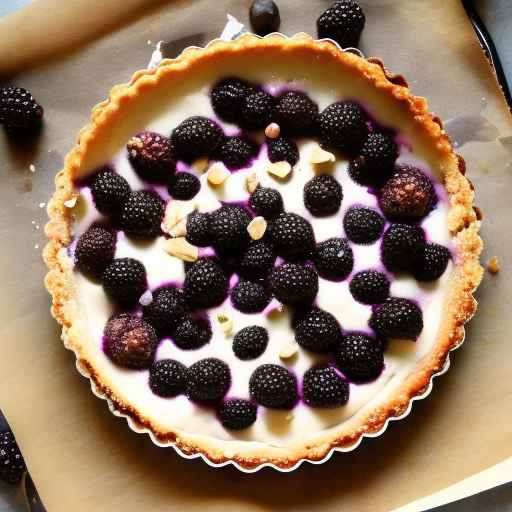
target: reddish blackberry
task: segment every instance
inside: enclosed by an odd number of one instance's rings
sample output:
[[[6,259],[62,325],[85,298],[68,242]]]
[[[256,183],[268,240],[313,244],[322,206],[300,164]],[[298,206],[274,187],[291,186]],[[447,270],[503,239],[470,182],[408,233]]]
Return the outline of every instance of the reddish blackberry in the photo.
[[[194,212],[188,215],[186,225],[186,239],[192,244],[199,247],[205,247],[211,245],[212,239],[210,224],[210,214]]]
[[[201,186],[200,181],[194,174],[186,172],[178,172],[172,176],[168,184],[168,191],[171,197],[178,200],[189,200],[196,196],[199,191]]]
[[[242,108],[242,115],[243,125],[249,129],[264,129],[271,121],[274,113],[275,99],[271,95],[261,90],[256,90],[245,97]]]
[[[116,246],[116,236],[112,231],[103,227],[94,225],[85,232],[79,238],[75,251],[75,262],[77,267],[83,272],[94,276],[99,277],[114,257]]]
[[[206,117],[198,116],[192,116],[181,122],[173,131],[171,135],[171,140],[178,157],[186,161],[190,161],[202,156],[208,156],[212,155],[221,142],[223,137],[222,129],[214,122]]]
[[[384,364],[383,347],[380,342],[363,334],[355,333],[343,337],[335,350],[335,358],[337,367],[343,372],[346,377],[357,382],[374,380],[379,376],[383,369]]]
[[[413,264],[421,255],[425,241],[425,235],[423,230],[420,226],[405,224],[392,224],[384,234],[381,252],[382,261],[388,270],[392,272],[398,272],[410,270]]]
[[[142,190],[144,191],[136,191],[131,193],[120,212],[120,216],[119,220],[121,228],[129,235],[140,237],[151,237],[158,236],[161,232],[161,223],[163,219],[165,208],[165,203],[156,192]]]
[[[411,339],[416,340],[423,328],[423,319],[421,310],[416,304],[409,300],[404,298],[400,298],[390,297],[382,304],[376,307],[370,319],[370,327],[380,336],[384,338]]]
[[[159,396],[167,398],[171,397],[175,397],[183,393],[185,389],[186,379],[186,366],[179,362],[171,359],[165,359],[154,362],[150,369],[149,378],[149,385],[153,393]]]
[[[6,483],[14,485],[19,483],[23,475],[27,470],[24,459],[18,446],[14,435],[11,430],[0,432],[0,480]]]
[[[340,325],[334,316],[326,311],[314,307],[301,314],[295,326],[295,338],[298,344],[310,351],[318,353],[330,352],[342,336]]]
[[[101,213],[108,215],[118,212],[129,198],[131,190],[129,185],[125,178],[109,169],[106,169],[99,172],[94,179],[91,186],[91,193],[97,210]]]
[[[349,286],[350,291],[354,299],[364,304],[375,304],[382,303],[389,295],[390,283],[388,279],[383,273],[373,270],[365,270],[357,273],[352,279]]]
[[[173,286],[164,286],[154,291],[152,295],[153,299],[151,303],[143,308],[144,319],[152,325],[160,335],[169,334],[175,328],[178,323],[185,315],[187,311],[184,295],[182,290]]]
[[[354,206],[348,209],[344,217],[343,224],[346,236],[351,241],[357,244],[371,244],[380,238],[384,228],[384,220],[378,212],[370,208]]]
[[[231,375],[228,365],[224,362],[216,358],[207,358],[199,361],[190,366],[187,371],[186,378],[187,382],[186,387],[186,393],[191,400],[199,402],[213,403],[218,402],[224,398],[231,384]]]
[[[282,303],[288,305],[293,306],[309,304],[314,300],[318,292],[318,276],[311,266],[304,266],[293,263],[285,263],[275,268],[272,272],[270,278],[271,289],[276,298]]]
[[[158,133],[147,131],[143,131],[130,139],[127,144],[128,157],[133,167],[139,176],[146,181],[154,183],[166,183],[174,173],[176,168],[175,156],[170,139]]]
[[[214,157],[223,162],[228,169],[239,169],[246,166],[250,163],[250,160],[256,156],[258,152],[258,145],[253,141],[245,137],[235,136],[226,137],[216,151]]]
[[[280,15],[279,10],[276,4],[273,0],[254,0],[251,5],[249,14],[251,25],[255,33],[261,36],[264,36],[270,33],[278,31],[280,24]]]
[[[271,295],[265,283],[246,280],[240,280],[231,291],[231,300],[234,308],[244,313],[255,313],[263,311],[269,303],[271,299]]]
[[[246,277],[250,278],[251,277],[263,277],[268,274],[272,270],[276,257],[272,247],[266,242],[262,240],[258,240],[251,243],[245,251],[240,262],[240,273]]]
[[[359,156],[349,161],[348,172],[351,179],[360,185],[377,189],[380,189],[390,177],[393,171],[393,167],[391,166],[387,167],[375,166],[370,163],[362,156]]]
[[[104,343],[104,350],[108,357],[115,363],[120,366],[132,369],[142,369],[149,368],[153,362],[158,342],[158,338],[154,329],[151,325],[140,318],[130,314],[122,313],[111,317],[105,326],[103,339]]]
[[[223,120],[229,122],[234,122],[239,123],[241,118],[241,111],[245,97],[255,88],[249,83],[240,79],[232,77],[228,77],[217,82],[212,89],[211,94],[211,100],[213,109],[217,116]]]
[[[359,4],[353,0],[338,0],[331,7],[324,11],[317,21],[318,38],[330,38],[337,42],[343,48],[358,46],[360,36],[365,26],[365,16]]]
[[[349,397],[349,383],[331,367],[326,365],[313,367],[306,371],[303,378],[302,393],[304,402],[308,405],[313,407],[330,408],[335,408],[346,404]]]
[[[414,264],[412,270],[414,277],[419,281],[433,281],[441,277],[445,270],[451,257],[450,251],[445,246],[433,243],[424,246],[419,257]]]
[[[270,408],[292,408],[297,400],[297,384],[295,376],[285,368],[281,366],[273,364],[265,364],[258,367],[253,373],[250,378],[249,387],[251,398],[261,405]]]
[[[275,111],[275,120],[283,131],[290,134],[307,135],[311,134],[316,127],[319,111],[318,105],[305,93],[300,91],[285,91],[277,97]]]
[[[307,258],[314,251],[315,243],[314,233],[311,224],[305,219],[299,215],[294,213],[282,213],[270,221],[267,229],[268,237],[278,255],[288,259],[294,259]]]
[[[251,220],[251,217],[246,209],[237,205],[225,204],[212,213],[210,217],[210,231],[212,235],[212,243],[216,250],[226,253],[235,253],[239,254],[249,244],[249,236],[247,231],[247,227]]]
[[[304,203],[308,211],[313,215],[317,217],[329,216],[334,214],[339,210],[343,196],[342,187],[335,178],[329,175],[317,175],[307,182],[304,188],[303,195]]]
[[[370,132],[359,153],[364,157],[366,165],[367,165],[374,169],[383,168],[392,168],[398,156],[399,150],[392,136],[381,132]]]
[[[42,108],[36,101],[28,90],[23,88],[10,86],[12,87],[0,88],[0,124],[3,124],[7,131],[13,135],[21,137],[32,135],[40,129],[44,112]]]
[[[221,267],[213,259],[207,258],[200,258],[188,268],[185,278],[183,288],[186,300],[189,306],[194,309],[215,307],[219,305],[226,299],[228,292],[228,281]]]
[[[268,344],[269,338],[267,330],[260,326],[253,325],[244,328],[237,332],[233,340],[233,352],[240,360],[251,360],[260,357],[264,352]]]
[[[267,219],[271,219],[283,211],[283,200],[281,195],[276,189],[258,186],[254,192],[250,195],[249,204],[250,208],[260,215]]]
[[[105,269],[102,275],[102,282],[103,288],[107,296],[122,306],[127,307],[134,306],[147,288],[146,273],[144,265],[138,260],[131,258],[119,258],[112,261]]]
[[[299,151],[297,145],[293,140],[286,137],[281,136],[275,139],[267,139],[268,155],[270,161],[274,163],[277,162],[285,161],[289,163],[293,166],[299,161]]]
[[[179,322],[172,335],[172,338],[177,347],[183,350],[192,350],[197,349],[205,345],[211,340],[212,334],[211,326],[207,317],[187,315]]]
[[[228,399],[219,408],[218,412],[220,421],[226,429],[235,430],[242,430],[248,428],[256,421],[257,413],[257,406],[248,400],[240,399]]]
[[[328,279],[341,280],[345,279],[351,272],[354,264],[353,251],[345,239],[337,238],[331,238],[317,244],[316,250],[314,254],[313,261],[319,274]]]

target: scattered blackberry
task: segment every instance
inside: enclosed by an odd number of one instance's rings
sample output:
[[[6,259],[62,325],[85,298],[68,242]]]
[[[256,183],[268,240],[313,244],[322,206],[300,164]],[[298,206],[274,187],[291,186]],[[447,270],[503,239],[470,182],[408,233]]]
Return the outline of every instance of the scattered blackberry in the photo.
[[[311,368],[305,372],[303,379],[302,392],[304,402],[308,405],[313,407],[330,408],[335,408],[346,404],[349,397],[349,383],[331,367],[326,365]]]
[[[213,109],[217,116],[223,120],[229,122],[240,122],[242,105],[246,96],[253,90],[253,86],[249,83],[240,79],[232,77],[228,77],[217,82],[214,86],[211,92],[211,100]]]
[[[354,264],[353,251],[345,239],[337,238],[331,238],[317,244],[316,250],[313,259],[316,268],[320,275],[328,279],[341,280],[345,279],[351,272]]]
[[[186,377],[186,366],[179,362],[171,359],[164,359],[153,363],[150,369],[149,378],[149,385],[153,393],[162,397],[174,397],[183,393],[185,389]]]
[[[189,398],[194,401],[212,403],[222,400],[229,388],[231,383],[231,377],[228,365],[224,362],[216,358],[206,358],[195,363],[188,368],[186,377],[187,381],[186,388],[186,392]]]
[[[321,142],[327,145],[345,152],[354,153],[358,151],[366,139],[368,133],[367,116],[357,103],[349,101],[342,101],[331,104],[319,115],[319,126]]]
[[[154,329],[151,325],[139,317],[126,313],[122,313],[111,317],[105,326],[103,339],[105,352],[110,359],[115,363],[120,366],[132,369],[142,369],[149,368],[153,362],[158,342],[158,338]]]
[[[248,400],[240,399],[228,399],[219,408],[218,414],[221,422],[224,427],[231,430],[242,430],[249,427],[256,421],[257,413],[257,406]]]
[[[257,358],[262,355],[266,348],[269,340],[268,333],[266,329],[260,326],[253,325],[244,328],[237,332],[233,340],[233,352],[240,360],[249,360]]]
[[[340,325],[334,316],[326,311],[313,307],[306,312],[301,314],[295,326],[295,338],[298,344],[310,351],[318,353],[323,353],[332,350],[342,336]]]
[[[147,287],[146,272],[144,265],[138,260],[131,258],[119,258],[112,261],[105,269],[102,275],[102,284],[106,295],[116,302],[125,307],[129,307],[135,305]]]
[[[120,212],[120,227],[129,235],[140,237],[149,237],[158,236],[161,232],[161,223],[163,219],[165,208],[165,203],[154,191],[136,191],[131,193]]]
[[[194,212],[188,215],[186,225],[186,239],[193,245],[200,247],[205,247],[211,245],[210,215],[211,214],[205,213]]]
[[[266,187],[258,186],[254,192],[250,195],[249,204],[250,208],[260,215],[266,218],[267,220],[272,218],[282,212],[283,208],[283,200],[281,194],[275,189]]]
[[[413,264],[421,255],[425,241],[425,235],[423,229],[416,225],[402,224],[392,224],[384,234],[381,251],[382,260],[387,269],[392,272],[409,271]]]
[[[212,236],[212,243],[216,250],[226,253],[234,253],[239,254],[248,244],[250,239],[247,231],[247,227],[251,220],[251,217],[246,209],[237,205],[225,204],[211,214],[210,219],[210,229]]]
[[[125,178],[109,169],[98,172],[91,186],[91,193],[97,210],[101,213],[108,215],[112,214],[120,210],[129,197],[131,192],[130,187]]]
[[[265,364],[260,366],[252,373],[249,383],[249,389],[251,398],[261,405],[270,408],[292,408],[297,399],[297,384],[295,376],[285,368],[281,366],[273,364]]]
[[[384,228],[384,220],[378,212],[370,208],[354,206],[348,209],[344,217],[343,224],[346,236],[351,241],[357,244],[371,244],[380,238]]]
[[[213,259],[207,258],[200,258],[190,266],[186,273],[183,288],[186,300],[190,307],[194,309],[203,308],[211,308],[219,305],[226,299],[228,292],[228,281],[222,269]]]
[[[375,309],[370,320],[370,327],[380,336],[385,338],[411,339],[415,340],[419,335],[423,328],[423,319],[421,310],[416,304],[409,300],[404,298],[400,298],[390,297],[382,304]]]
[[[143,308],[143,313],[144,319],[152,325],[160,335],[170,334],[182,318],[186,315],[187,311],[184,295],[182,290],[173,286],[164,286],[154,291],[152,295],[153,299],[151,303]]]
[[[251,159],[257,155],[258,151],[258,147],[256,143],[246,137],[234,136],[226,137],[216,151],[214,157],[223,162],[228,169],[239,169],[248,165]]]
[[[268,139],[267,142],[269,160],[274,163],[284,161],[288,162],[293,167],[299,160],[299,151],[296,143],[292,139],[281,136],[275,139]]]
[[[397,145],[394,140],[390,135],[380,132],[371,132],[368,136],[361,149],[360,154],[364,157],[366,165],[377,171],[380,168],[392,168],[398,156],[399,150]]]
[[[298,91],[287,91],[277,96],[275,111],[275,119],[281,129],[288,133],[302,135],[308,135],[314,132],[318,118],[319,110],[318,106],[306,93]]]
[[[28,90],[23,88],[10,86],[12,87],[0,88],[0,124],[3,124],[7,131],[13,135],[22,137],[31,135],[38,131],[41,126],[44,110],[36,101]]]
[[[278,31],[280,24],[280,15],[279,10],[276,4],[273,0],[254,0],[250,8],[250,19],[251,25],[255,33],[261,36],[264,36],[270,33]]]
[[[114,257],[116,246],[116,236],[112,231],[103,227],[94,225],[84,232],[80,237],[76,246],[75,253],[75,259],[76,265],[81,271],[94,276],[99,277]]]
[[[311,266],[304,266],[293,263],[286,263],[277,267],[272,271],[270,279],[271,289],[276,298],[282,303],[287,305],[294,306],[306,304],[310,304],[315,298],[318,292],[318,276]]]
[[[214,122],[206,117],[198,116],[192,116],[181,122],[173,131],[171,135],[171,140],[178,157],[186,161],[190,161],[202,156],[208,156],[212,155],[221,142],[223,137],[222,129]]]
[[[242,117],[244,126],[250,129],[263,129],[271,122],[274,112],[275,99],[269,94],[261,90],[258,90],[251,93],[245,97],[242,108]]]
[[[11,429],[0,433],[0,480],[6,483],[14,485],[20,482],[21,479],[26,470],[25,462]]]
[[[171,197],[178,200],[190,200],[198,193],[201,187],[200,181],[194,174],[186,172],[178,172],[172,176],[168,184],[168,191]]]
[[[263,311],[269,303],[271,299],[271,295],[266,285],[262,282],[258,282],[246,280],[240,280],[231,291],[231,300],[234,308],[244,313],[255,313]]]
[[[450,251],[445,246],[433,243],[431,244],[425,244],[420,256],[415,262],[412,269],[414,277],[419,281],[433,281],[441,277],[445,270],[451,257]]]
[[[329,175],[317,175],[307,182],[304,187],[303,195],[304,203],[308,211],[313,215],[317,217],[322,217],[335,214],[340,208],[343,196],[342,187],[335,178]]]
[[[346,377],[355,381],[368,381],[373,380],[379,376],[382,371],[384,364],[383,348],[380,342],[365,335],[358,333],[354,333],[343,337],[335,350],[335,358],[337,367],[343,372]]]
[[[208,318],[198,316],[194,317],[190,315],[186,315],[179,323],[173,333],[172,338],[176,345],[178,347],[183,350],[192,350],[197,349],[205,345],[211,340],[212,334],[211,326]]]
[[[380,189],[390,177],[393,171],[393,167],[391,166],[387,167],[375,166],[370,163],[362,156],[359,156],[349,161],[348,173],[351,179],[360,185]]]
[[[331,7],[324,11],[317,21],[318,38],[330,38],[337,42],[343,48],[358,46],[360,36],[365,26],[365,16],[361,8],[358,3],[352,0],[338,0]]]
[[[251,243],[245,251],[240,262],[240,273],[248,278],[253,277],[260,278],[268,274],[272,270],[276,257],[272,247],[266,242],[262,240],[258,240]]]
[[[354,299],[364,304],[375,304],[382,303],[389,295],[390,283],[388,279],[383,273],[373,270],[365,270],[357,273],[352,279],[349,286],[350,291]]]
[[[139,176],[146,181],[154,183],[166,183],[174,173],[176,168],[175,156],[170,139],[160,134],[153,132],[143,131],[130,139],[127,144],[128,157],[133,167]]]
[[[311,224],[305,219],[299,215],[294,213],[281,213],[271,221],[268,225],[267,231],[270,242],[272,243],[277,254],[285,258],[294,259],[307,258],[314,251],[315,243],[314,233]]]

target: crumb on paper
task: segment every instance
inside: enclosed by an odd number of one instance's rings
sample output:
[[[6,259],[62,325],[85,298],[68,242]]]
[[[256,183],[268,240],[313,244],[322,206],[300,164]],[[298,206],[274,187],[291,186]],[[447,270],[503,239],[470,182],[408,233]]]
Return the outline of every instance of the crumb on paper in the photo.
[[[46,205],[46,203],[45,202],[41,202],[40,204],[39,202],[39,208],[41,208],[41,209],[45,207]]]
[[[494,257],[490,258],[487,264],[487,269],[491,274],[495,275],[499,272],[501,268],[497,256],[492,256]]]
[[[35,226],[36,231],[37,230],[41,229],[40,228],[40,227],[37,223]]]
[[[29,167],[30,172],[35,173],[36,169],[35,165],[34,164],[30,164]]]
[[[147,45],[151,45],[152,43],[152,41],[151,40],[147,40]]]
[[[39,244],[35,244],[34,247],[34,249],[39,249]]]

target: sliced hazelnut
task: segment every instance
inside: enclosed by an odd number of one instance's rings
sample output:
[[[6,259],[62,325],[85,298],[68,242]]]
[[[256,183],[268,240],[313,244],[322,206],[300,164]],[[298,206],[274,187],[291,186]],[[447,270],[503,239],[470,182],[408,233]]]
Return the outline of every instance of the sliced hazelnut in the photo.
[[[320,164],[330,162],[335,162],[336,158],[334,154],[325,150],[318,145],[317,144],[311,152],[309,160],[311,164]]]
[[[217,320],[221,329],[225,335],[229,335],[233,330],[233,326],[234,326],[232,318],[225,314],[218,314],[217,316]]]
[[[197,209],[197,204],[192,201],[170,201],[167,205],[162,226],[162,230],[174,237],[179,236],[184,236],[183,228],[186,224],[186,220],[188,215]]]
[[[259,180],[257,174],[254,172],[252,172],[246,176],[246,188],[248,192],[252,194],[255,191],[259,184]]]
[[[298,345],[295,341],[290,341],[284,344],[283,344],[279,352],[279,357],[282,359],[289,359],[293,357],[298,351]]]
[[[268,125],[265,129],[265,136],[270,139],[275,139],[279,137],[280,133],[280,126],[276,123],[273,122]]]
[[[260,216],[253,218],[247,227],[247,231],[253,240],[260,240],[263,236],[267,228],[267,221],[263,217]]]
[[[165,243],[165,249],[167,253],[178,258],[188,262],[192,262],[198,260],[199,251],[197,247],[191,244],[183,237],[169,239]]]
[[[291,173],[292,167],[289,162],[281,161],[282,162],[277,162],[269,164],[267,168],[267,172],[271,175],[281,179],[285,178]]]
[[[231,174],[228,169],[222,165],[217,163],[210,167],[207,173],[207,179],[210,184],[216,186],[223,184],[228,178]]]

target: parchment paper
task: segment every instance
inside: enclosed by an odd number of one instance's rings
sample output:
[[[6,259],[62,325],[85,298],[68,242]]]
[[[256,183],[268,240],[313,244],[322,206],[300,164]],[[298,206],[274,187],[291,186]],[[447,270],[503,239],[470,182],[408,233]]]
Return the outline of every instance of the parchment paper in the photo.
[[[366,55],[381,56],[389,68],[407,76],[415,93],[428,96],[431,108],[444,119],[472,116],[462,127],[481,121],[480,114],[489,122],[476,138],[495,140],[463,143],[459,151],[467,158],[468,174],[477,189],[478,203],[484,211],[485,258],[498,254],[503,271],[496,277],[487,276],[479,291],[480,311],[468,330],[465,346],[452,355],[452,369],[436,381],[430,398],[415,404],[408,419],[392,424],[382,437],[365,441],[354,453],[338,454],[322,466],[305,465],[289,475],[268,470],[252,475],[242,474],[232,468],[213,469],[200,461],[184,461],[172,451],[154,447],[147,436],[136,435],[89,391],[89,383],[74,370],[74,355],[63,348],[57,326],[48,313],[49,299],[41,284],[45,272],[40,255],[46,202],[53,189],[53,179],[82,124],[86,124],[91,106],[103,98],[113,84],[126,81],[135,70],[146,65],[156,40],[173,40],[168,51],[175,52],[187,45],[203,43],[221,33],[227,10],[247,23],[247,2],[199,0],[192,2],[182,0],[169,3],[139,19],[50,61],[42,61],[12,79],[16,83],[31,89],[46,109],[46,126],[41,138],[33,145],[14,147],[0,134],[0,232],[3,240],[0,255],[0,335],[2,343],[0,405],[13,427],[41,496],[49,511],[79,511],[264,510],[386,511],[459,481],[512,455],[512,357],[509,274],[512,233],[507,223],[512,216],[510,155],[499,138],[512,137],[512,123],[493,77],[458,0],[379,0],[362,2],[368,19],[361,46]],[[292,34],[300,30],[315,33],[314,20],[329,2],[280,0],[283,33]],[[58,32],[35,33],[26,41],[25,50],[37,45],[38,38],[58,37]],[[89,7],[101,17],[104,2],[89,1]],[[462,143],[469,135],[458,125],[457,137]],[[0,36],[0,48],[11,43]]]

